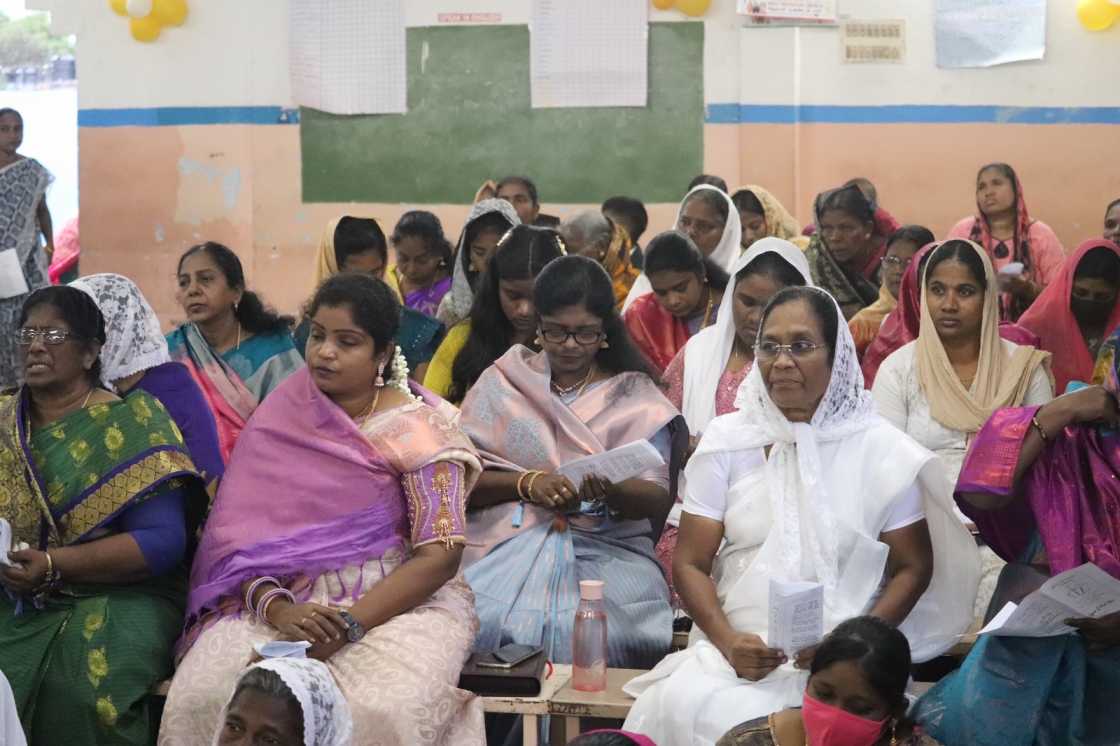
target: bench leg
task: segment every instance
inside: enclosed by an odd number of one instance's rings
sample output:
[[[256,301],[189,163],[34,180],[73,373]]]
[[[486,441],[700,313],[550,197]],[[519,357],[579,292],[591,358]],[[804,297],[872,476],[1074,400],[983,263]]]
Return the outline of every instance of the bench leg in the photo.
[[[538,746],[538,739],[539,723],[537,715],[523,715],[523,746]]]

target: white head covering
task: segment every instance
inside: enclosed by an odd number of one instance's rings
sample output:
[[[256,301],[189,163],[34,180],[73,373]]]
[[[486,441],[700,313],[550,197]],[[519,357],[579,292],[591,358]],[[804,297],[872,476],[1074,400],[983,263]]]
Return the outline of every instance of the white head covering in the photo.
[[[348,704],[332,677],[327,666],[320,661],[297,657],[284,657],[264,660],[246,669],[241,678],[254,669],[264,669],[277,674],[295,697],[301,709],[303,718],[303,746],[351,746],[353,739],[353,724]],[[224,711],[213,742],[216,746],[224,727],[225,717]]]
[[[509,223],[511,228],[522,223],[510,202],[497,198],[481,200],[472,207],[459,239],[457,251],[455,257],[451,290],[442,299],[437,311],[437,318],[449,328],[468,317],[473,303],[473,292],[464,266],[465,256],[464,252],[469,251],[469,247],[465,246],[469,228],[474,221],[490,213],[500,213]]]
[[[694,194],[702,190],[711,190],[721,196],[727,203],[728,215],[719,244],[708,257],[716,264],[729,271],[741,253],[741,225],[738,211],[731,199],[724,191],[707,184],[701,184],[690,190],[680,204],[674,226],[679,225],[681,214],[685,206]],[[623,313],[638,298],[652,292],[652,287],[644,271],[636,279],[623,305]]]
[[[876,413],[871,393],[866,390],[852,335],[834,298],[816,288],[834,305],[839,319],[829,386],[809,423],[791,423],[771,399],[762,374],[762,366],[756,365],[741,385],[736,403],[740,411],[711,420],[685,472],[706,468],[704,455],[718,452],[751,450],[771,446],[764,471],[774,523],[756,558],[772,576],[787,579],[801,578],[808,569],[825,588],[826,620],[840,621],[867,611],[861,605],[872,597],[887,559],[877,536],[869,536],[870,549],[849,554],[840,550],[841,536],[881,518],[888,506],[873,504],[862,496],[846,494],[852,484],[864,483],[884,459],[890,459],[889,478],[918,481],[935,556],[933,580],[901,628],[908,635],[915,660],[924,661],[944,651],[969,626],[979,578],[979,557],[974,543],[951,510],[952,487],[935,456],[889,424]],[[877,428],[880,436],[871,442],[897,444],[890,453],[870,452],[862,446]],[[827,463],[821,459],[822,448],[830,455]],[[859,477],[844,480],[845,473]]]
[[[789,241],[772,237],[766,237],[755,242],[748,251],[737,259],[729,270],[731,280],[719,309],[716,323],[693,336],[686,344],[682,410],[691,431],[694,435],[700,433],[716,415],[715,397],[719,382],[731,353],[736,335],[733,314],[733,293],[736,275],[756,259],[766,253],[776,253],[800,274],[805,285],[812,285],[810,268],[803,252]]]
[[[112,387],[114,382],[170,361],[168,347],[157,316],[140,290],[131,280],[118,274],[105,273],[86,276],[69,284],[94,298],[105,319],[106,327],[106,342],[101,351],[102,379],[107,386]]]

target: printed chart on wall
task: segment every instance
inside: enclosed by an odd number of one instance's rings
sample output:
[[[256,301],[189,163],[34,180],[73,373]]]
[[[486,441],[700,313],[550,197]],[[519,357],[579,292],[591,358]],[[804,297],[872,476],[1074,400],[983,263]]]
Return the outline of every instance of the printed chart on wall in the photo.
[[[737,12],[744,17],[746,25],[835,25],[838,21],[836,0],[737,0]]]
[[[935,14],[936,52],[938,66],[944,68],[986,67],[1020,61],[1042,59],[1045,52],[1046,0],[937,0]]]
[[[615,194],[631,194],[649,202],[677,202],[679,185],[664,174],[689,174],[701,171],[703,152],[703,22],[649,23],[647,100],[644,106],[539,109],[530,105],[530,30],[524,25],[432,27],[407,28],[408,107],[405,115],[338,116],[311,109],[301,109],[302,197],[305,202],[347,202],[443,204],[468,204],[483,180],[511,173],[531,172],[546,202],[593,203]]]

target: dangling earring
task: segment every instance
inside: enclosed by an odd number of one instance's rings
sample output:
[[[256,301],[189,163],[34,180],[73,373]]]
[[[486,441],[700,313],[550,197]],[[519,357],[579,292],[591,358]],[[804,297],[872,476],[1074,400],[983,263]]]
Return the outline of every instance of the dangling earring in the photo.
[[[385,363],[384,361],[379,364],[377,377],[375,379],[374,383],[375,387],[381,388],[384,387],[385,383],[383,376],[383,374],[385,367]]]
[[[892,721],[891,728],[891,735],[890,746],[897,746],[897,742],[898,744],[896,733],[898,721],[896,719]]]

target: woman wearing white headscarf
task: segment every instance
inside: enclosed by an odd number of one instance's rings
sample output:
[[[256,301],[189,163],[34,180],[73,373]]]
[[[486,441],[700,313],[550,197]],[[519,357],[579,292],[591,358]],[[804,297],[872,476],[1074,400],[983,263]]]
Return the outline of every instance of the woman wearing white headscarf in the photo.
[[[781,651],[768,645],[770,582],[818,582],[822,587],[824,633],[850,617],[871,614],[898,626],[908,637],[915,661],[926,661],[946,650],[969,625],[979,569],[976,547],[937,486],[942,482],[936,457],[876,415],[871,397],[865,390],[852,337],[833,298],[818,289],[797,287],[780,291],[764,311],[756,354],[758,361],[741,388],[737,412],[711,421],[687,469],[688,482],[675,565],[677,587],[695,623],[689,648],[669,657],[625,688],[637,700],[624,726],[667,746],[712,744],[737,723],[800,703],[815,646]]]
[[[105,386],[126,398],[130,392],[145,391],[161,403],[182,434],[192,460],[209,484],[224,473],[215,420],[201,390],[185,366],[170,359],[167,342],[154,311],[138,287],[130,279],[118,274],[104,273],[87,276],[74,281],[71,286],[81,290],[94,299],[105,318],[106,341],[101,350],[102,378]]]
[[[348,705],[325,664],[317,660],[295,657],[265,659],[244,671],[224,712],[213,742],[215,746],[249,746],[263,742],[262,736],[270,736],[283,744],[299,744],[303,746],[350,746],[353,742],[353,725]]]
[[[705,184],[701,184],[690,190],[681,203],[674,227],[690,237],[704,256],[720,267],[729,270],[735,263],[741,251],[741,225],[738,211],[727,194],[716,187]],[[623,313],[638,298],[653,291],[647,276],[643,272],[635,281],[623,305]]]
[[[755,242],[748,251],[739,257],[731,269],[731,279],[719,309],[716,323],[693,336],[668,366],[662,378],[667,397],[684,415],[695,443],[705,428],[716,416],[734,412],[737,392],[754,364],[754,346],[763,310],[771,298],[784,287],[811,284],[809,267],[802,251],[789,241],[767,236]],[[678,501],[670,514],[656,549],[659,560],[665,570],[676,601],[671,569],[673,553],[677,544],[681,505]]]
[[[511,228],[521,224],[517,212],[507,200],[494,198],[481,200],[472,207],[460,237],[455,257],[451,290],[441,300],[436,316],[449,330],[470,315],[477,281],[501,238]]]

